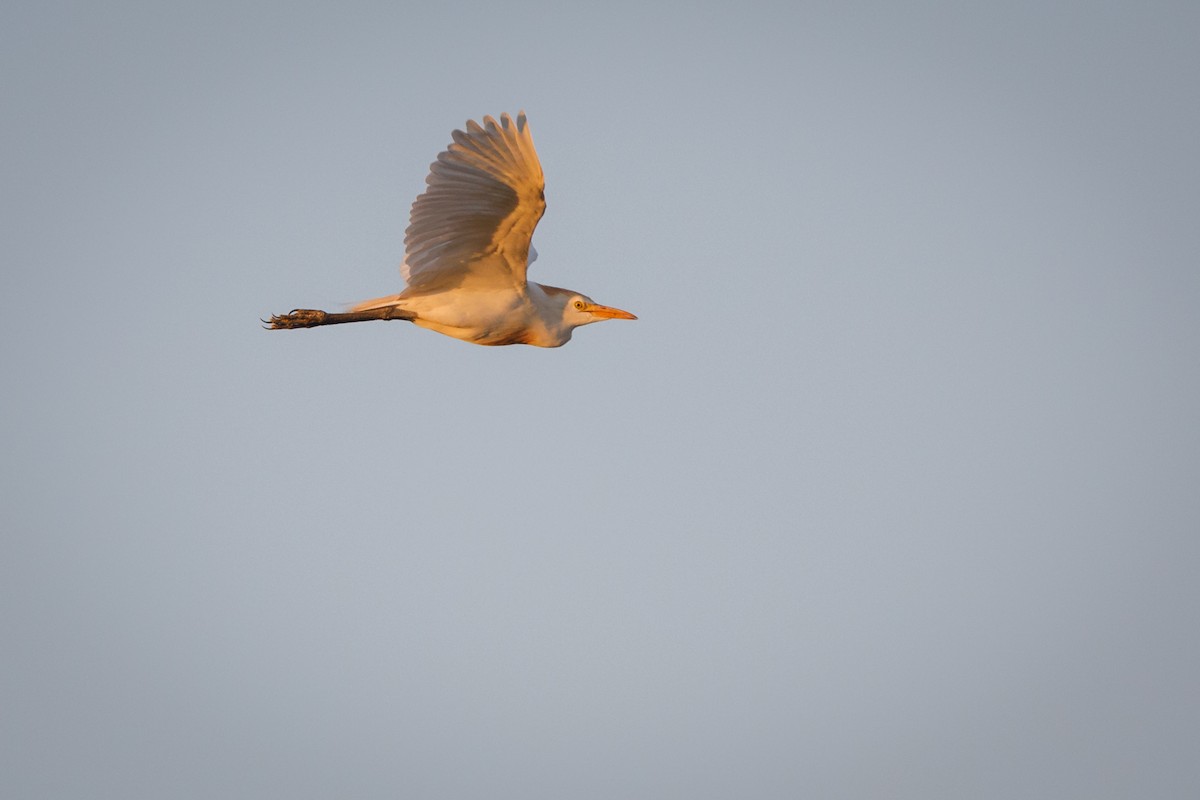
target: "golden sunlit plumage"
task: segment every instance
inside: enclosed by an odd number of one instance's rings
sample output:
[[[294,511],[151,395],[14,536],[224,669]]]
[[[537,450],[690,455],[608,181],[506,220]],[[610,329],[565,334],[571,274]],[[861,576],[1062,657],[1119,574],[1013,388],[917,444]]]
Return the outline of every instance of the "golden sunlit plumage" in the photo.
[[[267,324],[274,330],[383,319],[401,319],[459,339],[483,345],[526,344],[553,348],[568,342],[575,327],[607,319],[637,319],[627,311],[600,305],[579,293],[526,281],[527,268],[538,256],[530,241],[545,210],[544,179],[524,112],[514,120],[507,114],[467,123],[467,131],[454,130],[453,141],[431,166],[426,189],[413,203],[405,240],[405,258],[401,271],[407,285],[402,292],[358,303],[344,314],[302,309],[271,317]]]

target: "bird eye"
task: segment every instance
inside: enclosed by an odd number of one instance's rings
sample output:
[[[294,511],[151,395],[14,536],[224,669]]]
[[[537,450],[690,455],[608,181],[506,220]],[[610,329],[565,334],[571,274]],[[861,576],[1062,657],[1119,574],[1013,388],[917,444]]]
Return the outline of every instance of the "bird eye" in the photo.
[[[576,300],[573,305],[575,309],[579,310],[583,310],[586,304],[581,300]]]

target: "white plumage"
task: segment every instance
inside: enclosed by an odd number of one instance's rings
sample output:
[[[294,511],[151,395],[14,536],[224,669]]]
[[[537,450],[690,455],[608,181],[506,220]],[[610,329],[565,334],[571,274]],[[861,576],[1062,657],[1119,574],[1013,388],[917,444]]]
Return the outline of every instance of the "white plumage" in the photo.
[[[606,319],[637,319],[627,311],[600,305],[579,293],[526,281],[527,268],[538,257],[530,239],[545,210],[544,179],[524,112],[514,119],[503,113],[499,122],[488,115],[481,124],[468,120],[466,131],[455,130],[452,142],[431,166],[426,189],[413,203],[405,240],[406,254],[401,270],[407,285],[403,292],[361,302],[342,314],[303,309],[269,319],[270,328],[295,328],[379,319],[403,319],[450,336],[483,345],[527,344],[553,348],[568,342],[575,327]]]

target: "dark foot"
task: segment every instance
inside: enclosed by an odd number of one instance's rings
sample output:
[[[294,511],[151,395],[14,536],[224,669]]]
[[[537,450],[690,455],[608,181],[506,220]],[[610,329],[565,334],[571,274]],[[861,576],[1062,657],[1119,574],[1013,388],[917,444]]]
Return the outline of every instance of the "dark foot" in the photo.
[[[269,320],[263,321],[269,329],[282,329],[305,328],[319,326],[327,323],[328,313],[320,310],[302,309],[296,309],[287,314],[279,315],[272,315]]]

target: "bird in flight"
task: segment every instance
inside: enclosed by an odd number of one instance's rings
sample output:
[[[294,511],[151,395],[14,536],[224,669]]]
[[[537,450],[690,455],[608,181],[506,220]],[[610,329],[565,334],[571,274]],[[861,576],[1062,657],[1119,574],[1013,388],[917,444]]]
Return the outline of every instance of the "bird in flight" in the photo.
[[[432,162],[425,191],[414,200],[405,239],[405,258],[400,270],[407,284],[403,292],[360,302],[342,314],[301,308],[263,321],[272,329],[289,329],[374,320],[406,320],[424,328],[480,345],[524,344],[557,348],[571,339],[573,328],[608,319],[637,319],[632,313],[596,303],[581,293],[527,281],[527,268],[538,256],[530,241],[545,208],[544,176],[523,111],[515,119],[503,113],[499,122],[485,115],[482,125],[468,120],[466,131],[454,130],[452,143]]]

